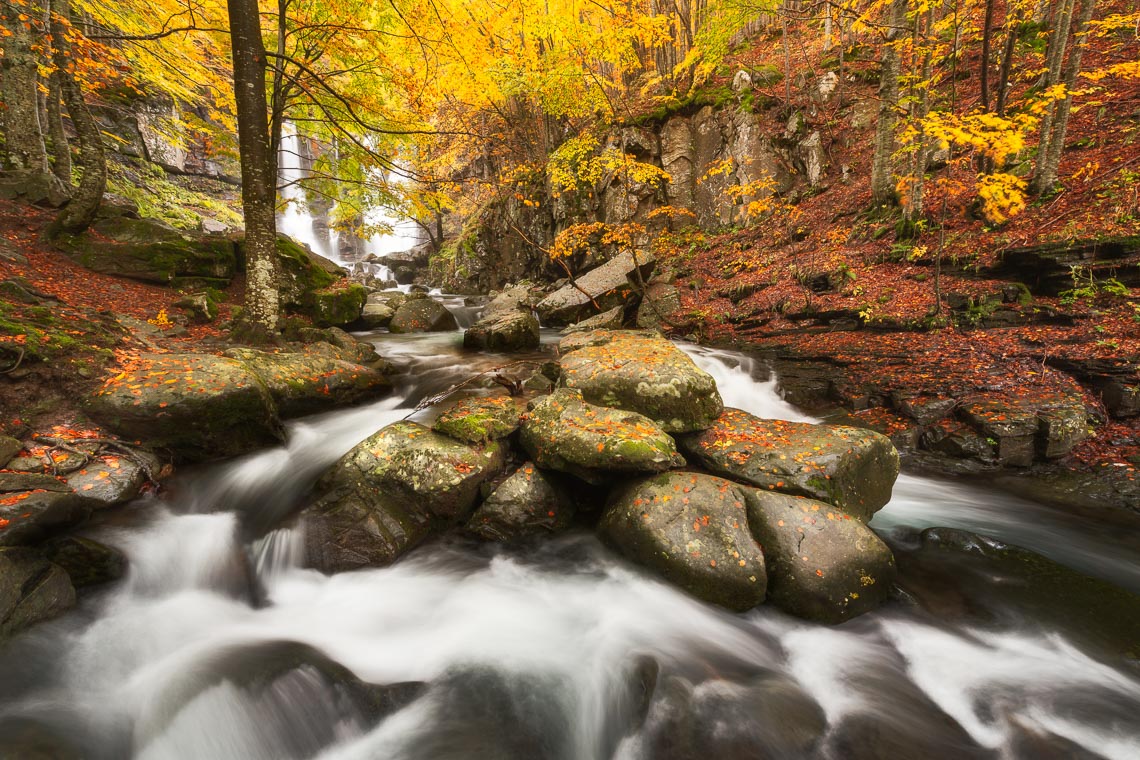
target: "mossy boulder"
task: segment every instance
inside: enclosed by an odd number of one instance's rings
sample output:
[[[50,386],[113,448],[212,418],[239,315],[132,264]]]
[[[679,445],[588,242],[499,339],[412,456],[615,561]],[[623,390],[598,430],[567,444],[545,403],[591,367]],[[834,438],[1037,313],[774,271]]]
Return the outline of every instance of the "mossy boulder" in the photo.
[[[35,550],[19,547],[0,547],[0,640],[37,622],[57,616],[73,606],[75,602],[75,592],[67,575],[60,567],[49,562]]]
[[[346,280],[338,280],[330,286],[316,289],[306,292],[302,299],[302,305],[297,311],[310,317],[314,323],[321,327],[350,325],[360,319],[368,293],[364,285]]]
[[[839,623],[876,608],[888,598],[896,573],[893,555],[884,542],[862,522],[830,505],[807,498],[745,488],[749,522],[753,535],[764,548],[767,565],[769,602],[791,614],[821,623]]]
[[[279,416],[290,417],[310,414],[373,399],[389,391],[393,385],[385,372],[329,356],[323,356],[314,351],[273,353],[248,349],[230,349],[225,356],[241,361],[249,371],[259,378],[271,396]]]
[[[233,456],[280,442],[282,434],[270,392],[262,381],[245,363],[235,359],[204,354],[143,354],[136,366],[110,379],[87,400],[87,410],[91,417],[126,439],[144,441],[151,447],[171,450],[178,458],[197,461]]]
[[[684,459],[677,453],[675,441],[654,422],[644,415],[592,405],[585,402],[580,392],[574,389],[560,389],[532,403],[522,425],[520,436],[521,444],[538,466],[569,473],[593,483],[604,483],[614,474],[659,472],[685,464]]]
[[[483,349],[493,351],[517,351],[537,348],[540,342],[540,330],[538,321],[530,312],[519,309],[514,311],[500,310],[482,318],[464,332],[463,344],[466,348]]]
[[[444,305],[422,293],[412,293],[397,309],[389,324],[389,330],[394,333],[412,333],[454,331],[459,328],[454,316]]]
[[[656,334],[637,331],[596,331],[583,338],[572,336],[560,343],[561,363],[561,385],[579,390],[588,402],[640,413],[652,419],[666,431],[672,433],[695,431],[710,427],[722,412],[723,404],[714,379],[698,367],[686,354],[664,338]]]
[[[762,489],[809,497],[827,503],[864,522],[888,502],[899,471],[899,456],[890,440],[881,434],[858,428],[762,419],[741,410],[728,408],[708,430],[684,436],[679,440],[682,450],[712,472]]]
[[[390,564],[430,535],[466,518],[477,501],[481,484],[498,474],[504,466],[505,447],[493,442],[483,446],[469,446],[413,422],[398,422],[384,428],[358,444],[327,471],[316,486],[321,498],[301,513],[305,526],[306,564],[327,573]]]
[[[209,290],[206,290],[187,294],[175,302],[174,306],[184,311],[192,322],[199,324],[206,324],[212,322],[217,318],[219,310],[217,300]]]
[[[59,249],[85,267],[94,271],[160,284],[171,284],[180,278],[200,278],[228,282],[237,270],[237,251],[234,241],[224,237],[185,233],[157,220],[117,216],[96,221],[88,231],[80,234],[62,233],[54,242]]]
[[[507,396],[497,397],[473,397],[461,399],[444,410],[433,425],[433,430],[461,441],[476,443],[505,438],[518,429],[520,422],[520,409],[514,398]]]
[[[749,532],[745,488],[715,476],[686,472],[660,474],[635,481],[618,490],[611,499],[599,527],[600,537],[625,556],[699,598],[735,611],[746,611],[764,602],[767,582],[764,551]]]
[[[532,462],[527,462],[502,482],[473,513],[466,526],[468,531],[484,539],[492,541],[511,541],[557,532],[568,527],[574,516],[574,503],[567,490],[567,484],[558,479],[557,475],[541,471]]]
[[[276,242],[279,290],[282,303],[287,307],[300,307],[304,305],[306,294],[316,290],[327,288],[347,276],[347,272],[333,262],[312,252],[288,237],[279,235]]]

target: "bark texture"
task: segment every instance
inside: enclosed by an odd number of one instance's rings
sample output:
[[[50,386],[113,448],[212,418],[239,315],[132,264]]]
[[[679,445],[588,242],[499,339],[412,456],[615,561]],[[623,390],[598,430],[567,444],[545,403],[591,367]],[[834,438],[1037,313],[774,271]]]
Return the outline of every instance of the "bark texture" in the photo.
[[[40,119],[38,91],[38,61],[35,49],[40,37],[41,14],[35,5],[23,5],[4,0],[0,5],[1,20],[7,32],[3,39],[3,57],[0,61],[0,70],[3,74],[2,91],[4,105],[3,112],[3,127],[7,149],[6,168],[47,172],[48,162]]]
[[[894,151],[895,131],[898,116],[897,109],[900,88],[901,60],[895,41],[906,33],[907,0],[893,0],[890,10],[878,92],[880,103],[874,143],[871,183],[873,205],[889,205],[897,203],[897,195],[892,174],[892,156]]]
[[[48,134],[50,138],[51,166],[52,173],[68,186],[71,182],[72,162],[69,142],[62,122],[62,97],[59,74],[55,71],[50,78],[47,99],[47,118]]]

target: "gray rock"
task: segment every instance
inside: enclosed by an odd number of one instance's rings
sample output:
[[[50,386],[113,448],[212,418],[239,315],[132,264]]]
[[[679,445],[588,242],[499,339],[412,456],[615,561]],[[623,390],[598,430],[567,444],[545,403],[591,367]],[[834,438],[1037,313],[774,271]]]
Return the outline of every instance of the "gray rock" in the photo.
[[[560,385],[579,390],[588,402],[645,414],[669,433],[688,432],[710,427],[722,412],[723,404],[714,379],[702,370],[682,351],[658,334],[630,331],[597,331],[581,337],[575,336],[560,343],[562,371]]]
[[[640,251],[635,254],[628,252],[621,253],[609,261],[576,278],[576,285],[567,284],[537,303],[536,309],[543,324],[551,326],[564,326],[599,312],[594,303],[603,311],[619,306],[623,306],[633,298],[633,283],[650,275],[655,262],[651,253]]]
[[[409,333],[452,331],[459,329],[454,315],[443,305],[424,294],[422,298],[410,298],[397,308],[389,324],[389,330],[394,333]]]
[[[878,433],[858,428],[761,419],[743,411],[729,408],[708,430],[680,438],[682,449],[710,471],[763,489],[804,496],[828,503],[864,522],[889,501],[893,485],[899,471],[899,456],[889,439]]]
[[[375,329],[387,327],[395,314],[395,310],[382,302],[374,301],[372,296],[370,295],[363,308],[361,319],[364,325],[368,329]]]
[[[554,475],[540,471],[532,462],[527,462],[499,485],[476,510],[467,523],[466,530],[484,539],[494,541],[511,541],[559,531],[569,526],[574,514],[574,505],[564,486]]]
[[[0,435],[0,468],[6,467],[16,456],[22,449],[22,443],[18,439],[7,436]]]
[[[58,566],[50,563],[37,552],[25,548],[0,546],[0,640],[37,622],[57,616],[73,606],[75,602],[75,593],[66,573]]]
[[[483,317],[502,312],[514,312],[521,309],[529,312],[541,299],[541,290],[532,284],[525,282],[507,288],[497,294],[487,303],[483,313]]]
[[[174,306],[183,310],[188,314],[192,322],[199,324],[206,324],[217,318],[219,308],[216,302],[207,292],[199,292],[186,295],[175,302]]]
[[[753,84],[752,78],[748,71],[742,69],[737,71],[733,78],[732,85],[733,91],[739,93],[751,88]]]
[[[626,412],[587,404],[578,390],[563,388],[531,404],[522,426],[520,437],[521,444],[538,466],[569,473],[593,483],[605,482],[611,473],[633,473],[660,472],[685,463],[677,452],[673,439],[648,417],[632,412]]]
[[[637,312],[636,319],[637,327],[645,329],[668,326],[682,308],[679,291],[673,284],[666,282],[651,282],[647,287]]]
[[[8,473],[0,472],[0,494],[39,490],[70,493],[72,488],[66,483],[50,475],[29,473]]]
[[[827,168],[827,155],[823,147],[821,133],[817,130],[811,132],[806,138],[797,144],[796,149],[797,157],[803,165],[805,174],[811,187],[818,187],[821,183]]]
[[[83,522],[100,503],[70,492],[42,491],[38,492],[24,492],[5,496],[0,505],[0,546],[18,546],[34,544]]]
[[[101,584],[120,579],[125,575],[127,567],[127,558],[122,552],[114,548],[90,539],[78,536],[65,536],[47,541],[41,548],[46,558],[63,569],[69,577],[73,586],[77,589]]]
[[[327,573],[390,564],[438,529],[449,527],[467,516],[476,502],[481,484],[496,475],[504,465],[505,447],[494,442],[482,447],[469,446],[413,422],[398,422],[385,427],[356,446],[323,475],[317,487],[323,496],[317,503],[301,512],[305,526],[306,564]]]
[[[518,429],[520,422],[520,409],[514,398],[507,396],[495,397],[472,397],[461,399],[443,411],[436,420],[432,427],[435,431],[464,442],[477,443],[505,438]]]
[[[787,612],[816,622],[839,623],[875,608],[888,598],[896,573],[893,555],[880,538],[863,523],[830,505],[809,499],[745,488],[749,521],[753,534],[764,548],[768,575],[768,598],[771,603]]]
[[[623,323],[625,310],[623,306],[617,306],[610,310],[578,322],[563,329],[561,334],[568,334],[576,332],[599,330],[609,330],[620,329]]]
[[[21,199],[32,205],[60,208],[70,200],[70,189],[52,173],[28,170],[0,171],[0,199],[9,200]]]
[[[632,561],[657,573],[700,599],[737,611],[748,610],[764,601],[766,585],[765,558],[762,549],[749,532],[744,488],[720,478],[696,473],[679,472],[661,474],[638,480],[620,489],[611,499],[599,527],[601,537]]]
[[[159,461],[153,454],[143,451],[135,451],[134,458],[116,455],[94,459],[82,468],[66,476],[67,485],[77,493],[98,502],[102,505],[113,505],[127,502],[137,497],[147,480],[146,470],[135,458],[146,463],[153,474],[159,471]]]
[[[538,321],[530,312],[519,309],[513,311],[501,310],[492,312],[481,319],[465,331],[463,343],[466,348],[500,351],[517,351],[537,348],[540,343],[540,330]]]

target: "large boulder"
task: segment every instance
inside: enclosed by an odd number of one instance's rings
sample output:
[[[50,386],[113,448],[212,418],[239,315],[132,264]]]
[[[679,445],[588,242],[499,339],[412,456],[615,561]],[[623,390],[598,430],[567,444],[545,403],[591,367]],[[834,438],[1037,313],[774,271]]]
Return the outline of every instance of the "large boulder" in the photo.
[[[228,350],[225,356],[240,360],[247,369],[260,379],[268,391],[281,418],[310,414],[374,398],[390,390],[392,384],[386,373],[336,358],[321,355],[314,351],[273,353],[241,348]]]
[[[511,541],[559,531],[569,526],[574,514],[574,505],[563,483],[557,480],[557,475],[540,471],[532,462],[527,462],[500,484],[475,511],[466,525],[467,530],[484,539],[494,541]]]
[[[612,497],[599,527],[601,537],[624,555],[701,599],[737,611],[747,610],[764,602],[766,587],[765,555],[749,531],[745,488],[717,477],[689,472],[673,472],[644,478],[623,487]]]
[[[635,253],[625,252],[579,277],[571,284],[567,284],[538,303],[536,309],[543,324],[551,326],[565,326],[597,313],[628,304],[634,296],[634,284],[651,273],[655,262],[652,254],[644,251]]]
[[[278,280],[281,303],[288,308],[298,309],[304,305],[307,293],[331,286],[335,282],[347,276],[348,272],[333,262],[320,256],[286,236],[278,235],[276,242],[276,248],[278,267]],[[243,240],[238,240],[239,264],[244,270]]]
[[[75,604],[75,592],[67,575],[60,567],[49,562],[34,550],[18,547],[0,547],[0,640],[34,623],[59,615]]]
[[[467,348],[495,351],[517,351],[538,348],[540,341],[539,322],[529,311],[519,310],[510,311],[500,310],[485,316],[464,332],[463,345]]]
[[[562,373],[561,385],[579,390],[588,402],[645,414],[670,433],[688,432],[708,428],[723,411],[723,404],[714,379],[698,367],[688,356],[669,341],[654,333],[631,331],[598,331],[582,337],[572,336],[560,343]]]
[[[636,323],[639,328],[654,328],[664,325],[668,325],[682,308],[679,291],[671,282],[650,282],[646,289],[636,315]]]
[[[135,367],[108,380],[87,402],[87,410],[92,417],[124,438],[145,441],[154,448],[169,449],[181,458],[200,461],[232,456],[279,442],[283,436],[270,394],[263,383],[241,360],[204,354],[143,354]]]
[[[65,571],[76,589],[97,585],[120,579],[124,576],[127,568],[127,558],[121,551],[88,538],[72,535],[66,535],[51,540],[42,545],[41,549],[47,559]]]
[[[453,331],[458,329],[458,324],[454,316],[444,305],[423,293],[411,294],[396,310],[389,324],[389,330],[394,333],[411,333]]]
[[[67,485],[77,493],[106,505],[120,504],[129,501],[137,496],[148,480],[148,469],[151,474],[159,472],[159,460],[152,453],[136,450],[132,455],[106,454],[93,459],[82,468],[66,476]]]
[[[70,188],[51,172],[24,169],[0,172],[0,199],[9,200],[21,199],[28,204],[58,208],[66,204],[70,198]]]
[[[483,315],[488,316],[499,313],[505,312],[509,313],[524,310],[528,312],[541,300],[541,291],[535,286],[527,282],[523,282],[504,289],[494,295],[484,308]]]
[[[157,220],[117,216],[96,221],[88,231],[80,234],[63,233],[53,241],[59,249],[85,267],[98,272],[162,284],[176,284],[179,279],[190,278],[224,286],[231,280],[237,270],[237,251],[234,241],[222,236],[209,236],[183,232]]]
[[[511,396],[497,396],[495,397],[472,397],[461,399],[444,410],[438,417],[433,425],[433,430],[464,442],[475,443],[506,438],[518,429],[520,422],[520,407]]]
[[[899,456],[890,440],[878,433],[858,428],[762,419],[741,410],[728,408],[708,430],[680,438],[681,449],[710,471],[759,488],[808,497],[830,504],[860,520],[866,521],[889,501],[893,485],[899,471]]]
[[[749,521],[753,534],[764,548],[768,575],[768,598],[771,603],[789,613],[821,623],[839,623],[876,608],[889,596],[896,569],[892,552],[873,531],[860,521],[830,505],[807,498],[745,488]]]
[[[478,498],[480,485],[497,474],[503,467],[505,456],[503,445],[492,442],[483,447],[467,445],[413,422],[398,422],[384,428],[358,444],[327,471],[316,486],[323,495],[317,503],[301,512],[305,526],[306,564],[327,573],[390,564],[427,537],[432,531],[453,525],[467,516]]]
[[[304,296],[299,312],[310,317],[316,325],[323,327],[348,325],[357,321],[361,318],[368,293],[364,286],[347,280],[338,280],[330,286],[309,291]]]
[[[523,446],[539,467],[566,472],[593,483],[607,482],[609,474],[659,472],[684,464],[684,459],[678,454],[673,439],[650,419],[640,414],[601,407],[586,403],[579,391],[572,389],[558,389],[552,394],[532,403],[521,429],[520,439]]]
[[[0,493],[0,546],[10,546],[34,544],[68,529],[86,520],[92,511],[103,504],[68,491],[64,492],[57,491],[36,490],[11,493]]]
[[[370,294],[364,305],[361,316],[361,321],[367,329],[387,328],[395,314],[395,309],[391,307],[385,302],[374,298],[376,294]]]

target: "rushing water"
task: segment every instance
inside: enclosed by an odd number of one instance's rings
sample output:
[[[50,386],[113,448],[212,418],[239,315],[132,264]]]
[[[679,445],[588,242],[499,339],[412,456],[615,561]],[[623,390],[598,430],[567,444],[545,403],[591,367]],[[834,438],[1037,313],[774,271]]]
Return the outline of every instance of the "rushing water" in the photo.
[[[293,422],[287,445],[183,476],[164,503],[146,500],[128,510],[134,519],[100,528],[96,536],[127,551],[129,578],[0,649],[0,745],[13,757],[383,760],[674,760],[704,758],[1140,758],[1140,675],[1101,638],[1085,636],[1103,610],[1056,616],[991,590],[1024,581],[974,557],[959,567],[915,550],[918,527],[955,525],[1023,546],[1126,587],[1137,588],[1136,555],[1124,537],[984,487],[905,476],[875,523],[905,553],[903,594],[884,608],[838,627],[813,626],[764,607],[739,616],[702,604],[621,561],[584,532],[508,549],[448,538],[424,545],[392,567],[330,576],[298,568],[300,533],[281,524],[319,472],[364,437],[467,376],[517,358],[463,353],[455,334],[375,337],[380,351],[408,370],[393,396],[371,405]],[[715,376],[727,403],[770,418],[809,419],[780,399],[776,383],[742,354],[685,346],[698,363]],[[938,585],[950,567],[953,588]],[[49,752],[29,755],[30,741]]]

